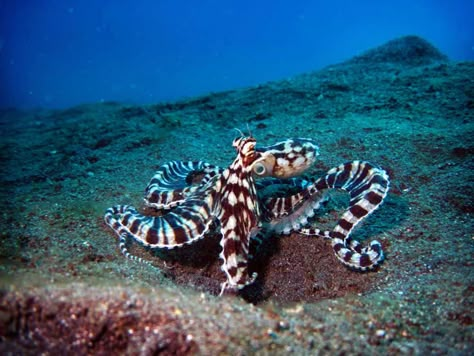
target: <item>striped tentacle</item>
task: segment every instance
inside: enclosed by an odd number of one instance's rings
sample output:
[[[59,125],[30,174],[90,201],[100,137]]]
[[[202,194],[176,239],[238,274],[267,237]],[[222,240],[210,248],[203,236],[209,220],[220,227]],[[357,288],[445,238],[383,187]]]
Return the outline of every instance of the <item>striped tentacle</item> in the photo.
[[[343,214],[333,231],[322,231],[318,229],[304,228],[299,229],[299,232],[308,235],[314,235],[331,238],[333,248],[338,259],[344,264],[355,269],[366,270],[374,267],[383,260],[383,253],[380,242],[374,240],[364,249],[359,242],[351,238],[350,234],[356,225],[375,210],[383,201],[387,194],[389,187],[389,177],[384,170],[368,162],[360,161],[352,161],[344,164],[330,170],[325,177],[318,179],[313,186],[319,191],[330,189],[341,189],[347,191],[350,195],[349,207]]]
[[[204,186],[208,184],[215,176],[220,175],[223,173],[224,169],[221,168],[217,166],[210,166],[204,170],[205,175],[201,178],[200,186]]]
[[[258,225],[260,217],[260,211],[257,196],[255,182],[252,172],[253,165],[261,156],[255,152],[255,139],[251,137],[235,139],[233,144],[238,153],[237,157],[231,165],[221,174],[221,178],[216,185],[216,190],[220,196],[221,208],[218,214],[222,236],[220,244],[222,248],[220,257],[223,261],[221,268],[228,280],[222,284],[221,294],[226,290],[236,290],[241,289],[255,280],[257,274],[253,274],[249,279],[248,272],[249,244],[251,238],[258,230]]]
[[[195,191],[208,182],[211,177],[218,173],[219,168],[202,161],[193,162],[171,161],[161,166],[152,178],[145,190],[145,204],[156,209],[170,209],[178,205],[183,203],[186,198]],[[199,174],[204,175],[201,181],[193,182],[193,178]]]
[[[105,221],[116,233],[120,239],[120,246],[122,251],[127,257],[131,256],[126,249],[125,245],[128,239],[132,239],[142,244],[151,248],[163,248],[170,249],[191,243],[203,237],[210,227],[215,217],[215,198],[214,181],[211,181],[205,189],[197,191],[189,195],[183,203],[175,208],[171,211],[161,216],[147,216],[140,214],[133,206],[118,206],[108,209],[105,216]]]
[[[307,235],[318,236],[329,239],[329,231],[325,231],[315,228],[305,228],[308,219],[314,216],[317,210],[329,201],[329,197],[315,187],[315,180],[305,176],[299,178],[282,179],[270,178],[266,178],[257,182],[257,186],[259,195],[264,202],[263,207],[265,213],[264,218],[270,225],[274,225],[273,230],[279,233],[288,234],[294,231],[305,231]],[[290,194],[295,189],[296,193]],[[305,202],[310,204],[303,206]],[[271,197],[275,195],[280,195],[276,197]],[[274,193],[277,189],[277,194]],[[268,196],[273,198],[266,198]],[[271,188],[272,191],[268,192]]]
[[[135,209],[128,205],[117,205],[106,210],[104,219],[107,225],[109,225],[116,233],[119,237],[119,247],[122,253],[125,257],[134,261],[152,266],[150,262],[139,257],[132,255],[128,250],[127,245],[133,238],[129,231],[123,226],[118,217],[125,214],[130,211],[135,211]]]
[[[308,220],[314,216],[316,211],[327,201],[327,197],[313,185],[310,185],[305,187],[301,186],[302,191],[287,197],[278,197],[266,199],[264,203],[265,219],[266,222],[265,227],[277,233],[289,234],[293,231],[300,229],[308,224]]]
[[[256,184],[259,202],[261,202],[262,216],[261,218],[263,222],[261,230],[251,239],[251,249],[254,253],[248,257],[253,258],[258,251],[260,247],[267,238],[271,236],[275,229],[281,231],[277,228],[271,227],[276,225],[281,226],[288,225],[281,219],[290,214],[288,211],[282,211],[275,206],[282,206],[282,200],[278,198],[269,198],[275,196],[283,197],[289,194],[289,192],[301,192],[310,184],[309,180],[301,178],[280,179],[280,178],[267,177],[256,181]]]

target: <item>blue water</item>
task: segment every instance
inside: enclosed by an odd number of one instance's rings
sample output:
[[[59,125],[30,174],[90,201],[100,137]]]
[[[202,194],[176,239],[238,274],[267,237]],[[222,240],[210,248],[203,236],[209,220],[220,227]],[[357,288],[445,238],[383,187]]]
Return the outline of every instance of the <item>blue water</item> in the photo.
[[[454,60],[474,60],[474,0],[324,1],[267,0],[263,1],[176,0],[108,1],[87,0],[79,1],[55,0],[0,0],[0,107],[30,108],[35,107],[61,108],[86,102],[121,101],[132,103],[149,103],[258,84],[269,80],[280,79],[338,62],[399,36],[410,34],[422,36]]]

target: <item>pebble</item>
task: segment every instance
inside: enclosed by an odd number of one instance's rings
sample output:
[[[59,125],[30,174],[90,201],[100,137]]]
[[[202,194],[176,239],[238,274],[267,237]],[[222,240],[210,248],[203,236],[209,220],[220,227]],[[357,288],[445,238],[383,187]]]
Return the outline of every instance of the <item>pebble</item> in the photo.
[[[386,333],[385,330],[381,329],[377,329],[375,333],[377,337],[384,337]]]

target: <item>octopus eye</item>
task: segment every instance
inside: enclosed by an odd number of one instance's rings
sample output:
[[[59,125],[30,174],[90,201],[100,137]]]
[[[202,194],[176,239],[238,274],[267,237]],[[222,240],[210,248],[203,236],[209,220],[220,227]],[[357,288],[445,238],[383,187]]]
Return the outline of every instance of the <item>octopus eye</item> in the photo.
[[[266,172],[266,168],[264,164],[260,163],[256,163],[253,168],[253,172],[258,175],[264,175]]]

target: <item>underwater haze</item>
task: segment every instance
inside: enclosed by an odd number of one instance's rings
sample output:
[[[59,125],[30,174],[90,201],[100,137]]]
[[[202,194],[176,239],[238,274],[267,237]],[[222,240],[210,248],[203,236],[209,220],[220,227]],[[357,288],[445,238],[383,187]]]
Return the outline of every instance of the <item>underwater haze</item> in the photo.
[[[448,1],[441,0],[357,1],[228,1],[206,0],[201,1],[169,0],[119,1],[9,0],[0,2],[0,107],[35,108],[62,108],[87,102],[118,101],[141,104],[180,99],[185,97],[255,85],[266,81],[281,79],[339,62],[396,37],[412,34],[422,36],[455,61],[474,59],[473,1],[454,0]]]

